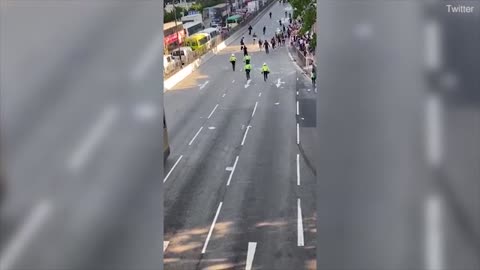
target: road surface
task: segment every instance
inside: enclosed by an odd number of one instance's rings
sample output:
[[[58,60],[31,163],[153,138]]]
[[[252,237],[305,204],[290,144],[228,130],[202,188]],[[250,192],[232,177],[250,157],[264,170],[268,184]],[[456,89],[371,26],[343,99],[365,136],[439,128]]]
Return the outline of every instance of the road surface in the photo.
[[[252,59],[253,68],[251,81],[246,80],[238,39],[203,65],[195,72],[164,95],[166,115],[172,152],[165,168],[166,177],[164,181],[165,206],[165,246],[164,263],[165,269],[315,269],[315,171],[310,165],[314,163],[314,136],[316,119],[315,102],[315,91],[307,78],[292,60],[286,47],[280,47],[267,54],[259,49],[246,30],[245,41]],[[267,27],[266,37],[271,39],[278,25],[278,18],[284,15],[285,6],[276,3],[272,8],[273,18],[269,20],[268,11],[253,27],[259,38],[266,39],[262,34],[263,25]],[[265,61],[271,69],[268,81],[264,83],[260,68]],[[228,58],[234,52],[237,57],[236,72],[232,71]],[[297,145],[297,123],[299,141]]]

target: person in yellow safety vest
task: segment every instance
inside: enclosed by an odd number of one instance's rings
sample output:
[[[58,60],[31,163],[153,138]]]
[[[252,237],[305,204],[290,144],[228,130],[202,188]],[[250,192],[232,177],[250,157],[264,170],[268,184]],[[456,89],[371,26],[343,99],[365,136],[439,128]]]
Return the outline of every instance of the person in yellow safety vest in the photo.
[[[268,77],[268,75],[270,72],[269,68],[265,62],[262,67],[262,69],[261,73],[263,73],[264,77],[264,81],[266,81]]]
[[[250,80],[250,72],[252,68],[252,65],[250,63],[246,63],[244,68],[246,73],[246,76],[247,80]]]
[[[249,64],[251,60],[251,56],[247,54],[247,55],[244,56],[244,60],[245,64]]]
[[[235,72],[235,67],[236,59],[235,54],[233,54],[231,55],[229,60],[232,65],[233,72],[234,70]]]

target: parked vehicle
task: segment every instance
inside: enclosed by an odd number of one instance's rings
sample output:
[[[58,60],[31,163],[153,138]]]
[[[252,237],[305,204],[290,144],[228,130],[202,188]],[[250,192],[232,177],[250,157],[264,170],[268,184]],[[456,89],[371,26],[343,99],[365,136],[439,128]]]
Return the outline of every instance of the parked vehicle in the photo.
[[[185,24],[191,22],[197,23],[199,22],[203,23],[203,21],[202,14],[198,13],[197,14],[193,14],[181,17],[181,20],[183,24]]]
[[[181,59],[181,61],[183,64],[192,62],[193,61],[195,57],[195,53],[193,52],[192,48],[188,47],[181,47],[177,49],[176,49],[171,52],[172,57],[176,60],[180,61],[180,57]]]
[[[209,35],[211,40],[212,39],[213,39],[220,34],[220,33],[217,28],[207,28],[199,32],[201,33],[205,33]]]
[[[188,37],[185,41],[185,45],[190,47],[193,51],[199,51],[206,50],[208,46],[208,44],[207,44],[209,40],[208,35],[204,33],[198,33]]]
[[[189,37],[197,33],[205,28],[203,22],[191,22],[183,24],[183,27],[185,31],[185,36]]]
[[[164,55],[164,74],[169,74],[176,70],[177,66],[178,66],[181,64],[175,60],[171,55]]]

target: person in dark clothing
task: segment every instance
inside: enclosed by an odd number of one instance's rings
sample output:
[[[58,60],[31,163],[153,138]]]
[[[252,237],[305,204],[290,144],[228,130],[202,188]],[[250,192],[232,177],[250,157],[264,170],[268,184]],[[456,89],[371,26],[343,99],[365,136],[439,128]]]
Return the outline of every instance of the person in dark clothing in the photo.
[[[245,45],[244,41],[244,37],[242,37],[240,41],[241,46],[240,50],[241,49],[242,51]]]
[[[269,14],[270,20],[272,17],[272,12],[270,12]]]
[[[258,43],[260,51],[262,48],[262,46],[263,44],[261,39],[259,39]]]
[[[271,41],[272,49],[275,49],[275,44],[276,46],[275,42],[276,44],[275,39],[276,38],[272,38]]]
[[[265,48],[266,54],[269,54],[269,44],[267,40],[265,40],[263,45]]]
[[[250,25],[248,29],[249,30],[249,34],[250,36],[253,28],[253,27]]]
[[[266,26],[264,26],[263,29],[263,35],[265,35],[266,31]]]
[[[246,46],[245,45],[243,46],[244,56],[248,55],[248,51]]]

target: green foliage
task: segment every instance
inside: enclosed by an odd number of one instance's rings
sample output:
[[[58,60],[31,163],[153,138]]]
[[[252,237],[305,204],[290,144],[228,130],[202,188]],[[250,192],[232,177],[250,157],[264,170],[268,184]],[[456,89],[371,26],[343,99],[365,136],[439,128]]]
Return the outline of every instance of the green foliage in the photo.
[[[175,10],[170,11],[172,12],[166,12],[164,9],[164,23],[171,22],[175,20],[175,15],[178,21],[180,18],[184,15],[182,14],[187,14],[187,11],[184,9],[180,7],[175,7]]]
[[[293,17],[296,18],[301,17],[303,21],[302,29],[300,31],[301,33],[305,33],[305,32],[310,30],[313,25],[316,21],[316,5],[315,7],[316,0],[290,0],[290,4],[292,5],[293,11]]]
[[[312,49],[315,49],[316,48],[317,36],[315,32],[312,36],[312,40],[310,41],[310,45]]]

